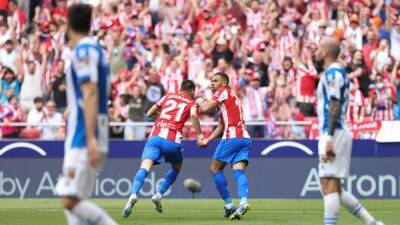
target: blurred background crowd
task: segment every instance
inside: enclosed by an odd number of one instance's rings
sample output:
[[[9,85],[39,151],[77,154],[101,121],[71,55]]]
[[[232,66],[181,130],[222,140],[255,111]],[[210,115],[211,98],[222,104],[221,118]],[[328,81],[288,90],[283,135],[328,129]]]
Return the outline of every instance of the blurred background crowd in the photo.
[[[265,122],[248,127],[253,137],[270,138],[305,138],[309,136],[309,128],[294,123],[300,121],[316,121],[316,100],[315,91],[320,76],[314,65],[312,55],[323,36],[333,36],[341,40],[342,48],[339,61],[347,68],[351,82],[351,89],[348,119],[350,123],[400,119],[400,104],[397,100],[400,93],[400,2],[388,0],[162,0],[29,0],[1,0],[0,5],[0,117],[2,137],[22,137],[39,136],[45,139],[63,139],[64,127],[41,125],[63,123],[67,112],[65,79],[66,69],[70,63],[71,44],[66,37],[66,24],[67,6],[74,2],[86,2],[94,5],[93,33],[107,52],[111,63],[111,78],[112,90],[109,106],[110,120],[114,122],[136,122],[153,121],[145,116],[145,112],[166,93],[177,91],[182,80],[193,79],[197,86],[197,97],[212,97],[209,76],[218,71],[224,71],[230,76],[231,86],[242,99],[245,121]],[[144,139],[147,129],[140,126],[124,125],[109,128],[113,138]],[[203,121],[215,121],[214,113],[202,116]],[[9,126],[13,122],[28,122],[28,127]],[[187,138],[194,135],[190,128],[185,131]],[[287,125],[281,125],[279,121],[287,121]],[[211,132],[212,126],[205,130]]]

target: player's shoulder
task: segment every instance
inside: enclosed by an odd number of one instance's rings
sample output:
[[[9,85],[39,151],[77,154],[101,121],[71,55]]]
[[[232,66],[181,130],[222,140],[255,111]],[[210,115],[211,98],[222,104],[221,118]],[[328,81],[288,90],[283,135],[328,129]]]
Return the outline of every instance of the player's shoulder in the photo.
[[[81,40],[79,42],[74,49],[72,53],[73,57],[75,57],[79,60],[83,58],[88,58],[90,54],[100,54],[101,50],[99,47],[97,40],[93,37],[88,37],[85,37]]]
[[[329,79],[335,79],[337,75],[338,76],[342,78],[344,78],[345,77],[347,73],[346,70],[341,64],[336,62],[329,66],[325,71],[325,75],[329,81]]]

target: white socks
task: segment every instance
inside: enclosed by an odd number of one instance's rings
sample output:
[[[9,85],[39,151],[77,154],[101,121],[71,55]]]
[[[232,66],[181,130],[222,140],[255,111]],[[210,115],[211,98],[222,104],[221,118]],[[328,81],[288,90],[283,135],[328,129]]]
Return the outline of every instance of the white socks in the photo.
[[[97,225],[117,225],[117,224],[106,212],[96,205],[88,201],[82,200],[73,208],[72,213],[79,218],[84,221],[85,221],[90,224]]]
[[[324,198],[324,224],[327,225],[336,225],[339,212],[340,208],[339,197],[338,193],[330,193],[332,194],[325,195]]]
[[[358,217],[367,225],[369,225],[376,220],[370,215],[370,214],[359,202],[351,193],[344,191],[343,190],[340,196],[340,201],[341,203],[349,212]]]

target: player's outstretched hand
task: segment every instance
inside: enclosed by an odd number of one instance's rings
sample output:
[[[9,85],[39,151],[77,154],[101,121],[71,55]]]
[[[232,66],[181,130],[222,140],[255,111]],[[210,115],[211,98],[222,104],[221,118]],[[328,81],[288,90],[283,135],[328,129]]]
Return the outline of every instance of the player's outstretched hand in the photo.
[[[326,152],[324,156],[322,158],[322,162],[326,163],[327,162],[330,160],[334,159],[336,155],[336,153],[334,151],[333,145],[332,141],[328,141],[326,147]]]
[[[89,163],[91,164],[93,168],[98,168],[98,167],[100,163],[100,154],[99,152],[96,138],[91,138],[88,142],[87,147]]]

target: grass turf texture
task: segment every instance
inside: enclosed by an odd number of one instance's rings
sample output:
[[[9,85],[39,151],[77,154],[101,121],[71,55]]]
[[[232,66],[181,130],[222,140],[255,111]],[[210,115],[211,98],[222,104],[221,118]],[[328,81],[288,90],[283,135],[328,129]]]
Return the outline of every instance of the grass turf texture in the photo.
[[[111,200],[93,200],[102,207],[121,225],[125,224],[146,225],[186,225],[190,224],[207,225],[240,224],[257,225],[318,225],[322,224],[322,201],[318,200],[270,200],[264,199],[251,201],[251,209],[241,221],[229,221],[223,218],[223,203],[219,200],[181,200],[163,199],[163,208],[164,212],[160,214],[155,211],[150,199],[139,199],[130,217],[126,219],[121,218],[121,211],[126,202],[126,199],[113,199]],[[57,199],[3,199],[0,199],[0,225],[57,225],[66,224],[63,212]],[[400,200],[363,200],[363,205],[368,208],[375,217],[383,220],[386,225],[400,225]],[[340,213],[338,225],[362,225],[362,222],[350,214],[342,207]]]

